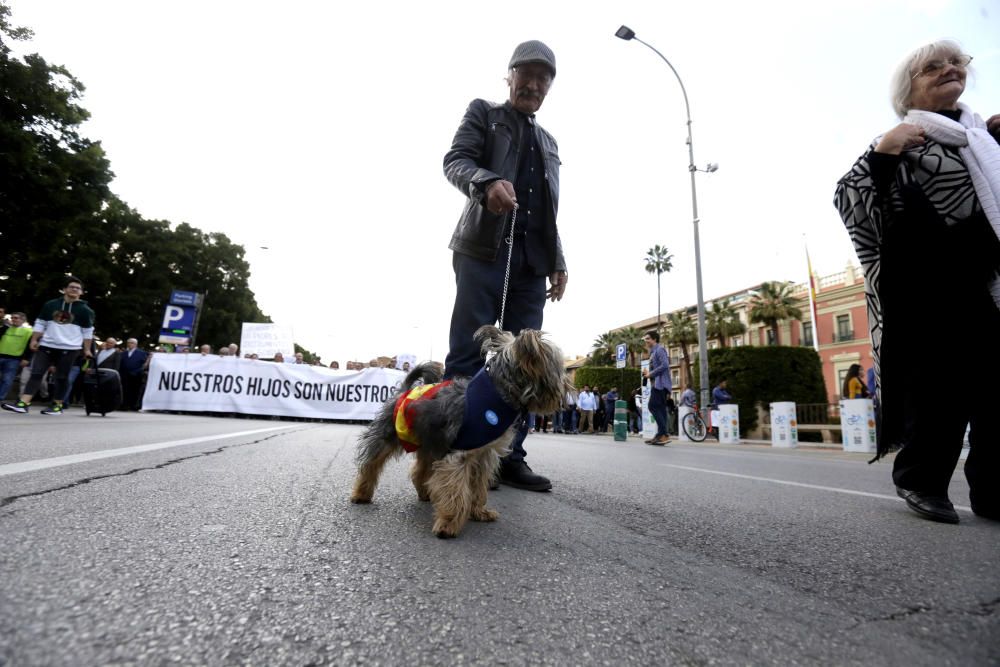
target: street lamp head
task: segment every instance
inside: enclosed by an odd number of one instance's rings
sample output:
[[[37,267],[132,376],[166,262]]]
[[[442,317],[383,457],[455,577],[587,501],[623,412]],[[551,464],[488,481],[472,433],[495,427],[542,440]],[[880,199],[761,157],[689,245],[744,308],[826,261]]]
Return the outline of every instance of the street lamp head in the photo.
[[[710,173],[714,172],[718,170],[718,164],[716,163],[709,163],[706,168],[706,173]]]
[[[623,25],[616,31],[615,36],[619,38],[627,41],[632,39],[635,37],[635,33],[631,29],[624,25]]]

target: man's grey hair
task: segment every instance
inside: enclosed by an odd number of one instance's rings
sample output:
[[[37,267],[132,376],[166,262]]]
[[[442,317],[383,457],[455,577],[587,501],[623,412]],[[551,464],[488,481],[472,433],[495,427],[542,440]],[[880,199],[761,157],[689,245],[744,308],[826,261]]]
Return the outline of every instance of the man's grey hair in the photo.
[[[136,338],[128,338],[126,342],[129,343],[135,343],[137,344],[138,342]]]
[[[908,111],[912,108],[911,99],[913,75],[929,61],[937,57],[944,58],[963,54],[963,50],[959,44],[952,40],[945,39],[921,46],[910,53],[901,61],[892,75],[890,87],[890,98],[893,109],[899,118],[903,119]]]

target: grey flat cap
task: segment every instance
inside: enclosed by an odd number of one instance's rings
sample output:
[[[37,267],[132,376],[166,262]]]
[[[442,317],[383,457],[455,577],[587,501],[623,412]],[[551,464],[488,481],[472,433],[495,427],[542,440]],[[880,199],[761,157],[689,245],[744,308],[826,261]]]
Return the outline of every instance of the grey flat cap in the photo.
[[[552,76],[555,77],[556,73],[555,57],[553,51],[546,45],[542,42],[537,40],[529,40],[518,45],[514,51],[507,69],[512,69],[522,65],[534,63],[544,64],[550,68],[552,72]]]

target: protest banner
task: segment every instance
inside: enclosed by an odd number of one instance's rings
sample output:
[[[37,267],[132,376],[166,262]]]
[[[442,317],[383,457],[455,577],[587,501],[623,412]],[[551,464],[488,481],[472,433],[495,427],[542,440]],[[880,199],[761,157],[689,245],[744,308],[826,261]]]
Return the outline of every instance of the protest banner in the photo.
[[[295,355],[292,327],[269,323],[251,323],[243,322],[242,326],[240,348],[240,355],[257,354],[260,358],[269,359],[273,358],[276,352],[281,352],[284,357],[291,359]]]
[[[213,355],[156,353],[152,359],[142,404],[144,410],[240,413],[240,414],[352,420],[371,420],[385,401],[395,394],[406,374],[395,369],[367,368],[360,371],[341,371],[315,366],[288,364]]]

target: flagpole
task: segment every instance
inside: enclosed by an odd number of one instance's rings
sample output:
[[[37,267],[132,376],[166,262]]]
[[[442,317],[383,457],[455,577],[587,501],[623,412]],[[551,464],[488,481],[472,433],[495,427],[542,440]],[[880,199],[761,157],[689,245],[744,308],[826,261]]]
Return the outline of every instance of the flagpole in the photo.
[[[808,249],[804,233],[803,240],[807,262],[807,268],[809,277],[808,286],[810,309],[812,316],[813,342],[813,346],[816,352],[819,353],[819,342],[818,317],[816,303],[816,290],[815,277],[811,265]]]

